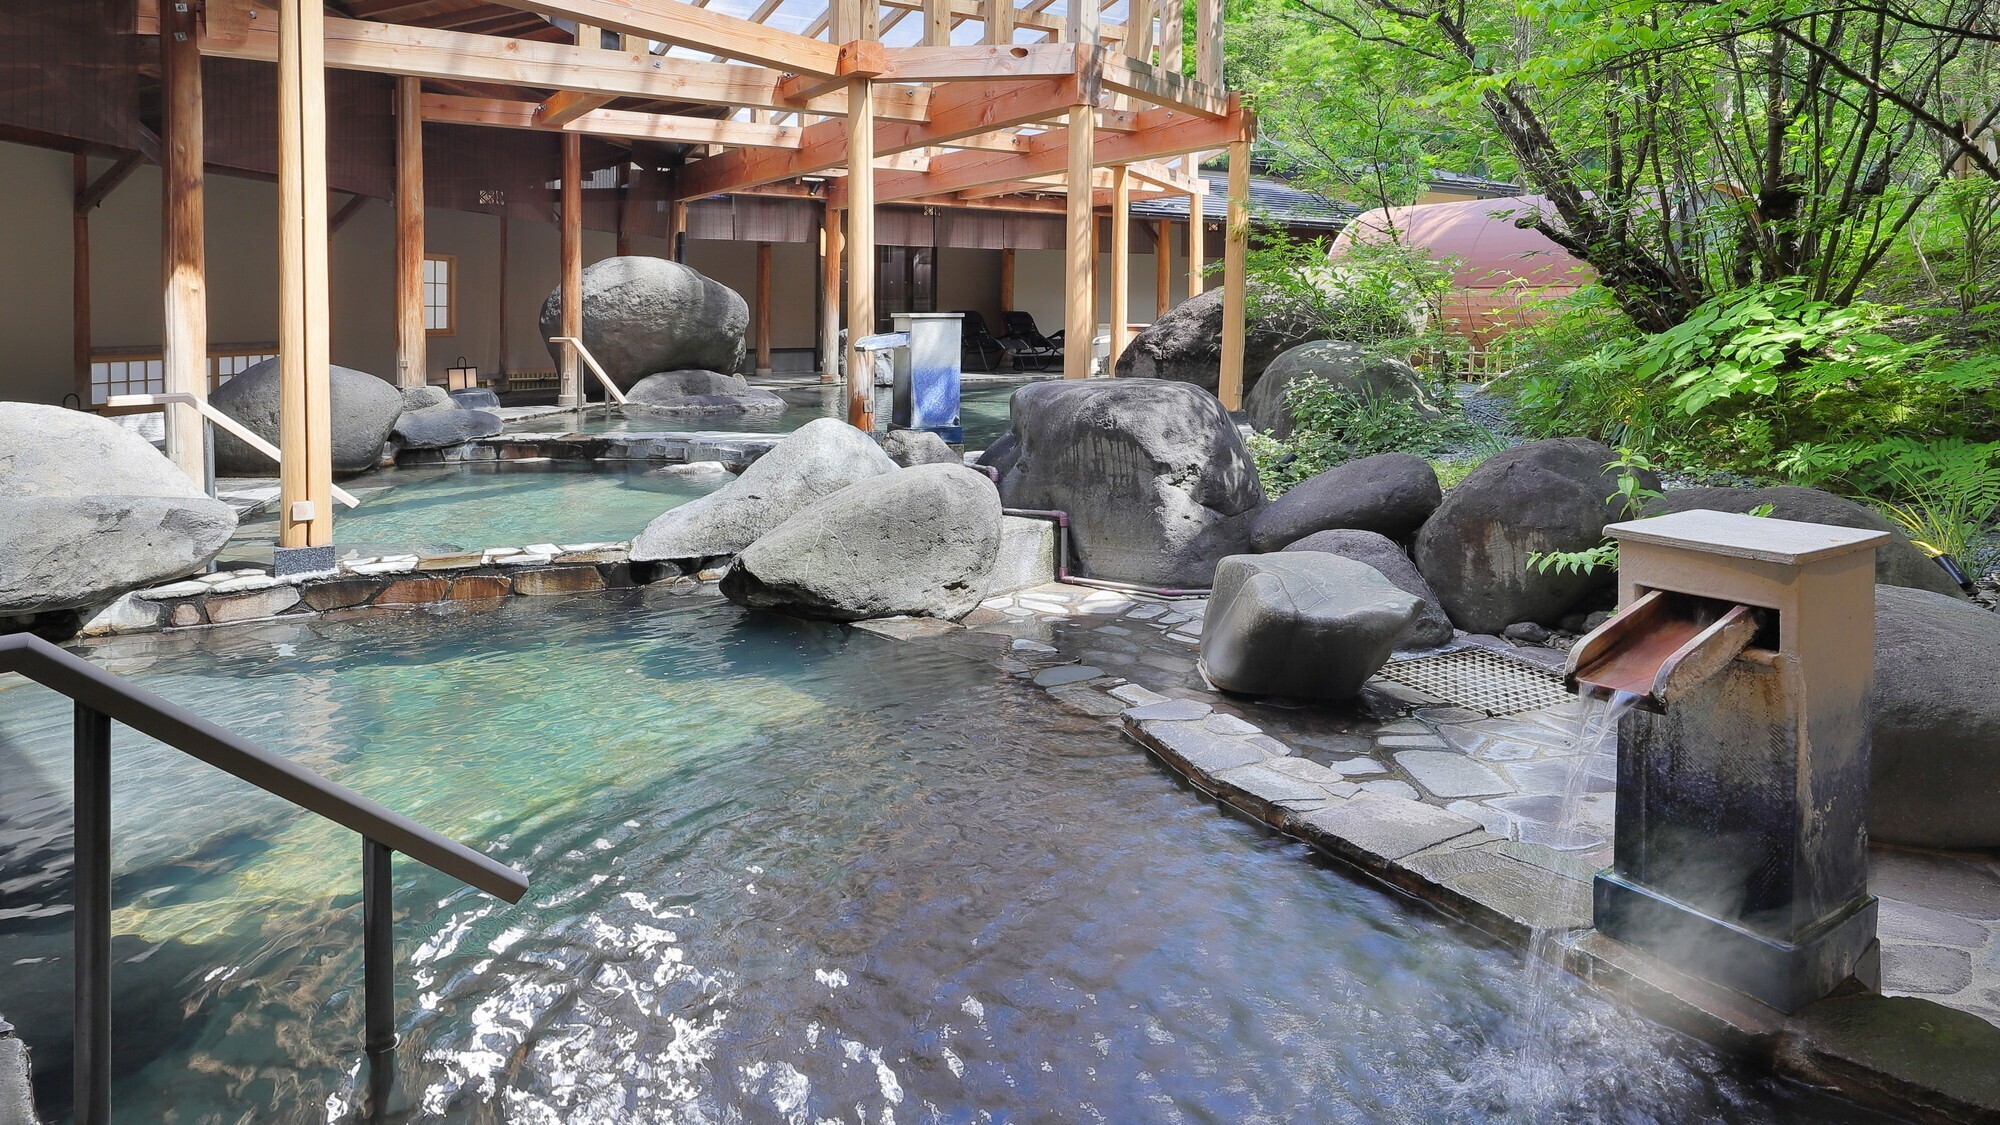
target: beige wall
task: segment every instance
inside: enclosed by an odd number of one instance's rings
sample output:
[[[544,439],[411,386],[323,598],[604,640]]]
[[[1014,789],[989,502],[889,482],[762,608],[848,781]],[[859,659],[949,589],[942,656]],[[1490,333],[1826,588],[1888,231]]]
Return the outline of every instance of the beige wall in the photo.
[[[0,181],[6,204],[0,207],[0,357],[0,398],[56,403],[73,389],[71,346],[71,168],[69,155],[0,143]],[[156,267],[153,291],[158,292]]]
[[[772,244],[772,270],[773,348],[815,350],[817,341],[818,243],[777,243]],[[754,300],[756,243],[689,239],[687,243],[686,264],[741,294],[747,302]]]
[[[1017,252],[1016,299],[1022,309],[1032,314],[1044,334],[1052,334],[1064,327],[1063,251],[1021,251]],[[1150,324],[1155,318],[1157,280],[1154,254],[1148,252],[1132,254],[1128,267],[1127,299],[1131,324]],[[1176,229],[1170,264],[1171,291],[1169,308],[1185,300],[1187,291],[1186,262],[1182,232]],[[1096,307],[1098,324],[1108,324],[1110,284],[1110,255],[1099,254],[1096,267]]]

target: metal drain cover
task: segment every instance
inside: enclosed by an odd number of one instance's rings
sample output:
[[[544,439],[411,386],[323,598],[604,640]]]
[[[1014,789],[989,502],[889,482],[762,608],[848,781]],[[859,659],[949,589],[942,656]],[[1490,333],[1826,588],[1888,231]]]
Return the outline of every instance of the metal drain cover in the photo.
[[[1467,648],[1445,653],[1418,656],[1390,662],[1381,669],[1377,677],[1437,696],[1455,705],[1496,717],[1559,705],[1572,699],[1558,675],[1526,662],[1477,648]]]

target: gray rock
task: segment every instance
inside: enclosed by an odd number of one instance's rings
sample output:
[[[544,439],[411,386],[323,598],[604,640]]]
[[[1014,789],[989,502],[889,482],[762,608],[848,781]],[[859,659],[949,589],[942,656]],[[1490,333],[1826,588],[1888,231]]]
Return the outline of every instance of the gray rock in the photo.
[[[1252,426],[1282,438],[1290,435],[1296,423],[1285,401],[1290,387],[1301,380],[1317,378],[1341,390],[1376,399],[1399,399],[1411,402],[1426,413],[1436,413],[1415,370],[1399,360],[1370,355],[1361,345],[1331,340],[1304,343],[1286,350],[1270,362],[1259,381],[1245,392],[1244,410]]]
[[[741,377],[705,370],[690,369],[652,374],[640,380],[626,392],[628,404],[656,412],[674,414],[779,414],[786,408],[785,400],[771,391],[753,387]]]
[[[1523,644],[1538,645],[1545,643],[1551,636],[1550,629],[1534,622],[1518,622],[1507,626],[1500,634],[1505,639]]]
[[[333,469],[336,473],[351,474],[374,469],[404,407],[404,396],[394,384],[370,374],[339,366],[329,366],[329,406]],[[253,365],[217,388],[210,396],[211,404],[268,442],[281,447],[279,359],[273,358]],[[222,475],[275,476],[277,463],[218,427],[214,435],[216,471]]]
[[[448,392],[449,397],[460,406],[470,409],[496,410],[501,406],[496,393],[489,389],[481,388],[468,388]]]
[[[816,502],[760,538],[741,553],[720,584],[723,594],[739,604],[837,620],[859,620],[908,614],[953,621],[971,611],[983,597],[1000,542],[1001,506],[997,490],[985,475],[960,465],[927,465],[864,478]]]
[[[1672,490],[1642,506],[1641,515],[1648,517],[1695,509],[1745,513],[1769,503],[1774,518],[1888,532],[1893,540],[1876,551],[1876,582],[1925,590],[1957,598],[1965,596],[1940,566],[1910,541],[1901,529],[1873,509],[1825,491],[1793,486],[1775,486],[1748,489],[1717,487]]]
[[[26,614],[106,604],[127,590],[156,584],[200,570],[227,542],[238,522],[231,506],[210,498],[148,442],[110,421],[88,413],[26,403],[0,402],[0,614]]]
[[[633,541],[630,557],[635,561],[689,560],[736,554],[798,512],[862,479],[896,470],[895,465],[871,437],[837,419],[824,418],[811,421],[748,466],[737,478],[716,491],[669,510],[651,522]]]
[[[1251,527],[1251,548],[1258,552],[1275,551],[1316,532],[1335,529],[1355,529],[1375,532],[1395,540],[1409,540],[1441,503],[1443,494],[1433,467],[1423,458],[1404,453],[1387,453],[1353,460],[1299,483],[1259,511]]]
[[[1364,683],[1387,661],[1396,643],[1415,620],[1421,603],[1365,564],[1322,552],[1229,556],[1218,568],[1201,639],[1201,671],[1221,690],[1243,694],[1308,699],[1347,699],[1359,694]]]
[[[405,449],[431,449],[442,448],[501,433],[504,423],[498,414],[462,407],[440,391],[441,404],[406,410],[398,419],[391,435]],[[412,391],[432,388],[414,388],[404,393],[407,402]]]
[[[1215,393],[1219,381],[1223,291],[1218,287],[1176,305],[1131,339],[1115,368],[1115,376],[1182,381]],[[1270,362],[1291,347],[1324,336],[1308,318],[1279,312],[1247,318],[1243,391],[1252,392]]]
[[[403,401],[403,411],[407,413],[430,408],[449,407],[454,405],[452,398],[445,388],[429,385],[415,387],[399,388]]]
[[[587,266],[582,273],[583,340],[620,390],[628,389],[651,373],[695,369],[734,371],[742,364],[749,310],[742,296],[684,265],[659,258],[630,256],[606,258]],[[559,287],[545,300],[539,326],[544,339],[560,335],[561,294]],[[550,344],[551,355],[560,364],[562,345]]]
[[[1012,440],[999,460],[1005,464],[999,490],[1008,508],[1065,510],[1070,516],[1072,542],[1086,575],[1163,587],[1196,588],[1208,586],[1220,558],[1247,550],[1250,523],[1263,501],[1262,487],[1237,429],[1214,396],[1186,383],[1156,380],[1045,381],[1023,387],[1012,396]]]
[[[1447,496],[1416,538],[1414,560],[1455,625],[1472,633],[1495,633],[1520,620],[1555,626],[1567,611],[1613,578],[1608,568],[1585,574],[1532,567],[1529,557],[1538,552],[1585,550],[1602,542],[1604,525],[1621,518],[1621,501],[1614,499],[1618,474],[1605,468],[1617,455],[1604,445],[1582,439],[1552,439],[1519,445],[1488,458]],[[1658,488],[1654,474],[1640,473],[1644,486]]]
[[[1418,598],[1422,604],[1416,617],[1397,647],[1413,649],[1433,648],[1449,642],[1454,634],[1453,626],[1438,603],[1436,596],[1402,547],[1384,536],[1373,532],[1353,530],[1331,530],[1310,535],[1283,548],[1285,552],[1316,551],[1340,556],[1368,565],[1398,588]]]
[[[882,443],[883,449],[897,465],[907,467],[926,464],[962,464],[961,455],[953,450],[939,435],[928,431],[897,429],[885,434]]]
[[[1936,848],[1990,848],[2000,845],[2000,709],[2000,693],[1994,690],[1994,659],[2000,652],[2000,615],[1964,601],[1895,585],[1876,586],[1876,661],[1873,722],[1871,838],[1887,842]]]

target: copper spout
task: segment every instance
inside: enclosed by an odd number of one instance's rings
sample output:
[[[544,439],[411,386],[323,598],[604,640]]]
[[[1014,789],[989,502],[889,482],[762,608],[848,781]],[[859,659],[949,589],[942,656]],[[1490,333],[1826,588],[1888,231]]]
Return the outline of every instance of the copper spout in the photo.
[[[1608,700],[1621,695],[1636,698],[1635,706],[1659,713],[1688,690],[1722,670],[1746,648],[1755,636],[1759,625],[1753,609],[1664,591],[1650,591],[1580,641],[1571,653],[1565,675],[1566,686],[1583,696]]]

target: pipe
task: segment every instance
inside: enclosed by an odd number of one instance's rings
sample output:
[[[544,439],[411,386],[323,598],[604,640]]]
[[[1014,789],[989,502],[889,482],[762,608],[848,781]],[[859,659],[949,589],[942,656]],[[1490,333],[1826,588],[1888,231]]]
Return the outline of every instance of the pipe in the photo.
[[[1070,518],[1067,511],[1002,508],[1003,516],[1048,520],[1055,523],[1058,529],[1057,577],[1060,582],[1120,592],[1137,593],[1167,599],[1188,599],[1210,596],[1210,588],[1178,589],[1086,577],[1071,572],[1068,566],[1070,531]],[[997,473],[989,466],[977,466],[997,478]]]

